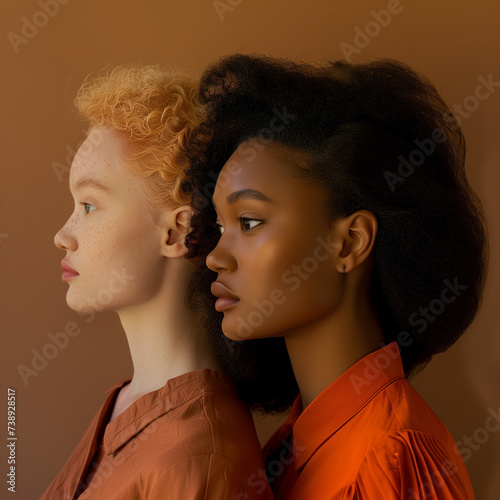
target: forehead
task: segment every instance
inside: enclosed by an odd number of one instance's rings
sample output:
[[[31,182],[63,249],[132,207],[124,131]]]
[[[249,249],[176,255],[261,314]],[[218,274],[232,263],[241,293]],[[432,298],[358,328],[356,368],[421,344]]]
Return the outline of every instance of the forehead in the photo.
[[[274,211],[285,212],[292,218],[306,216],[317,221],[329,222],[330,216],[327,191],[323,185],[306,173],[300,171],[309,169],[309,153],[286,147],[275,143],[270,143],[259,150],[255,148],[252,153],[252,141],[247,141],[238,148],[225,164],[218,178],[213,197],[213,202],[218,210],[225,210],[233,205],[234,194],[240,191],[252,190],[261,193],[271,202],[268,206],[272,206]],[[258,199],[252,195],[253,200]]]
[[[250,187],[266,192],[279,186],[281,191],[310,183],[299,174],[299,169],[308,169],[308,156],[306,152],[292,149],[277,143],[271,143],[264,145],[260,144],[255,141],[249,140],[241,144],[226,162],[218,177],[216,193],[221,190],[225,191],[229,189],[233,191]],[[315,189],[320,188],[316,184]]]
[[[101,180],[115,173],[119,165],[123,160],[127,149],[127,145],[123,136],[118,132],[112,129],[104,127],[92,127],[87,137],[76,153],[70,171],[70,185],[74,185],[80,180],[84,178],[98,178]]]

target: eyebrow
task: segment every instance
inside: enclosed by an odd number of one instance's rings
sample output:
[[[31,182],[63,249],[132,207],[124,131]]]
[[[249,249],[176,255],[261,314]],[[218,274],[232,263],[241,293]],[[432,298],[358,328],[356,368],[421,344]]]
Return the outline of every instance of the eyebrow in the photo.
[[[88,186],[92,187],[101,191],[108,192],[108,194],[111,190],[106,186],[102,184],[98,181],[90,178],[84,178],[78,180],[75,185],[75,189],[80,189]]]
[[[228,204],[233,204],[241,199],[250,199],[268,202],[268,203],[272,203],[271,199],[269,198],[263,193],[259,191],[251,189],[244,189],[234,192],[227,196],[226,200]]]

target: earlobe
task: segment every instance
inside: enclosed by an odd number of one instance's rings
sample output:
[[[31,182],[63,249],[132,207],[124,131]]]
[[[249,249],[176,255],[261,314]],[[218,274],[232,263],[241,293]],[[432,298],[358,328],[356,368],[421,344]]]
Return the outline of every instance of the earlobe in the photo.
[[[360,265],[368,258],[372,251],[375,243],[378,227],[378,222],[376,217],[371,211],[365,210],[361,210],[352,214],[341,222],[340,230],[342,235],[343,242],[337,267],[338,272],[345,274],[349,272]]]
[[[162,254],[167,257],[172,258],[177,258],[185,256],[187,252],[187,249],[185,245],[185,240],[190,228],[189,224],[191,216],[191,208],[188,206],[183,206],[173,209],[169,209],[165,211],[162,217]]]

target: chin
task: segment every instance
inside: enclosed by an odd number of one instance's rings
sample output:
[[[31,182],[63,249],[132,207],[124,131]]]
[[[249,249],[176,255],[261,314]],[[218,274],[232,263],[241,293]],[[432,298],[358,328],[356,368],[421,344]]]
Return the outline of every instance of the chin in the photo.
[[[282,336],[278,333],[275,333],[268,331],[265,329],[256,327],[256,328],[251,327],[248,323],[244,326],[240,321],[236,326],[233,324],[228,324],[223,318],[222,325],[222,331],[225,337],[231,340],[236,341],[240,341],[253,340],[273,337]]]
[[[96,301],[86,300],[79,297],[74,296],[68,291],[66,298],[66,302],[69,308],[78,313],[91,313],[102,312],[108,309],[107,307],[97,303]]]
[[[67,300],[67,304],[69,308],[78,313],[85,314],[95,313],[99,312],[103,312],[103,309],[97,309],[87,304],[74,304],[68,301]]]
[[[249,337],[243,338],[239,336],[236,332],[230,333],[226,333],[223,329],[223,334],[228,340],[232,341],[241,342],[246,340],[250,340],[254,337]]]
[[[224,335],[227,338],[234,341],[240,341],[249,340],[254,338],[254,331],[252,328],[243,326],[243,328],[240,323],[228,320],[225,312],[223,317],[221,328]]]

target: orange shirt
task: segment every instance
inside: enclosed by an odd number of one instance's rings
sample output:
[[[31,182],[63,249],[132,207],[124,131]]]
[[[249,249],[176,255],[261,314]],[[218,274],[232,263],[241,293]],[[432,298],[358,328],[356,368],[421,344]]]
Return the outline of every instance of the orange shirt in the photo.
[[[156,499],[188,500],[195,499],[232,500],[273,499],[270,487],[263,481],[255,481],[264,471],[262,454],[249,410],[238,398],[229,378],[220,372],[206,369],[191,372],[169,380],[164,387],[140,398],[110,423],[108,422],[117,394],[127,381],[123,381],[109,390],[106,401],[93,420],[88,430],[62,470],[42,496],[40,500],[95,500]]]
[[[287,422],[278,430],[265,447],[268,474],[277,500],[345,500],[349,499],[392,500],[401,499],[452,500],[473,499],[474,495],[465,466],[449,431],[405,378],[397,344],[393,343],[364,357],[336,380],[302,411],[300,396],[295,402]],[[287,445],[293,432],[293,446]]]

